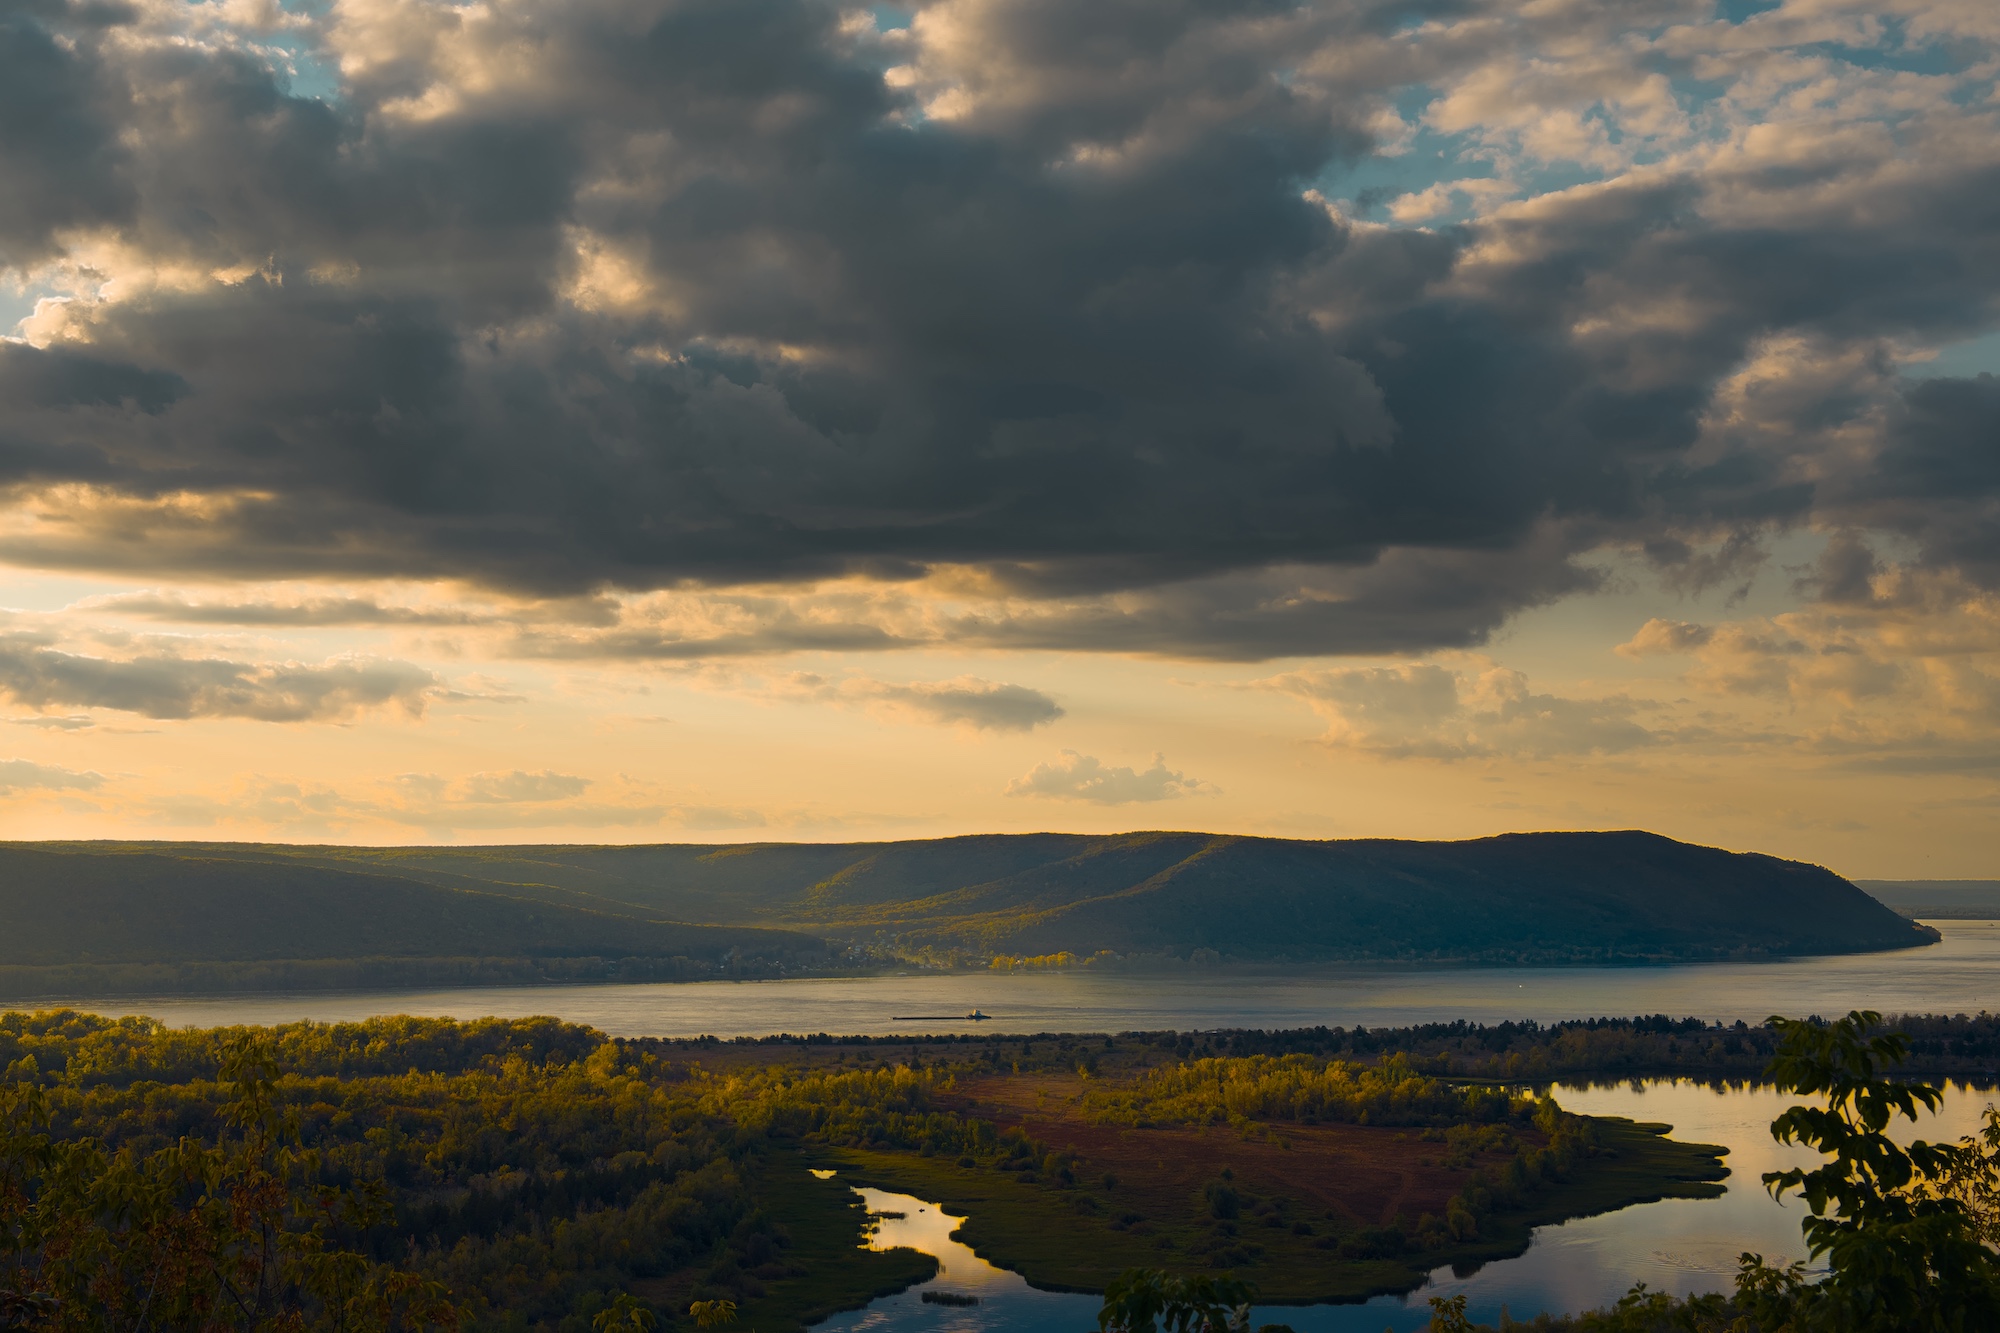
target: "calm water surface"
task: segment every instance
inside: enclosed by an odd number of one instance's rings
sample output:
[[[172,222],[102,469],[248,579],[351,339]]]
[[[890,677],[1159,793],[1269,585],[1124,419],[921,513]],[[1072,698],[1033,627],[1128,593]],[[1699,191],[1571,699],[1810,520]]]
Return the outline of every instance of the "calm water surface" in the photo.
[[[1860,1006],[1888,1012],[1969,1013],[2000,1007],[2000,922],[1935,922],[1946,934],[1941,944],[1897,952],[1782,961],[1633,968],[1337,968],[1285,973],[1187,972],[1162,976],[1080,972],[1028,974],[935,974],[757,982],[566,986],[160,998],[73,997],[33,1003],[36,1008],[62,1003],[107,1014],[146,1013],[175,1026],[348,1020],[393,1013],[454,1017],[554,1015],[620,1036],[758,1036],[786,1032],[884,1035],[917,1031],[1037,1032],[1399,1025],[1436,1021],[1558,1020],[1590,1016],[1664,1013],[1708,1019],[1760,1021],[1771,1014],[1839,1014]],[[986,1024],[946,1021],[898,1023],[897,1015],[961,1015],[976,1009],[994,1017]]]

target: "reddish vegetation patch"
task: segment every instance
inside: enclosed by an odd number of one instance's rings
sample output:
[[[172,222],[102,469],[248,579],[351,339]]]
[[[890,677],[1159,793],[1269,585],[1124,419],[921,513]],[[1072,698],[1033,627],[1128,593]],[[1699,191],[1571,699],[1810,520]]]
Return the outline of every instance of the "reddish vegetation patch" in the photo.
[[[1469,1165],[1448,1166],[1446,1144],[1423,1138],[1421,1129],[1285,1122],[1258,1126],[1256,1138],[1246,1139],[1226,1124],[1201,1128],[1136,1128],[1090,1123],[1075,1103],[1088,1084],[1074,1072],[1070,1058],[1045,1050],[1042,1059],[1059,1058],[1058,1067],[957,1074],[954,1091],[937,1096],[939,1107],[992,1121],[1003,1131],[1018,1127],[1049,1148],[1075,1154],[1083,1178],[1095,1182],[1108,1172],[1120,1178],[1114,1200],[1164,1225],[1206,1214],[1200,1192],[1228,1167],[1245,1197],[1281,1203],[1287,1219],[1312,1221],[1321,1235],[1415,1219],[1427,1212],[1441,1218],[1478,1165],[1504,1166],[1509,1153],[1482,1155]],[[974,1053],[963,1046],[913,1042],[859,1047],[729,1043],[664,1053],[716,1072],[778,1063],[818,1069],[866,1068],[895,1063],[952,1065]],[[1129,1049],[1100,1054],[1099,1086],[1142,1076],[1161,1056],[1155,1051]],[[1516,1139],[1540,1147],[1542,1137],[1531,1129],[1515,1128]]]
[[[1017,1126],[1050,1148],[1074,1152],[1082,1161],[1078,1169],[1092,1179],[1108,1171],[1163,1205],[1195,1196],[1227,1166],[1239,1188],[1254,1196],[1292,1201],[1292,1216],[1339,1218],[1338,1228],[1389,1224],[1400,1216],[1444,1215],[1448,1200],[1464,1186],[1472,1169],[1445,1166],[1445,1145],[1422,1139],[1420,1130],[1338,1124],[1261,1126],[1259,1138],[1245,1139],[1227,1125],[1192,1128],[1134,1128],[1090,1123],[1073,1101],[1085,1085],[1075,1076],[1025,1075],[960,1078],[955,1091],[940,1100],[955,1110],[993,1120],[1003,1131]],[[1539,1138],[1530,1130],[1518,1136],[1531,1143]]]

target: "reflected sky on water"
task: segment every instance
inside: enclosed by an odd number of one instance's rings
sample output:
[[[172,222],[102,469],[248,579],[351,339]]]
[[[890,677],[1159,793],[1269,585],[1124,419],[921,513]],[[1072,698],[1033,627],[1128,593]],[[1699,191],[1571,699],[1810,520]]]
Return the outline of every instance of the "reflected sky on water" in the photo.
[[[1419,1292],[1359,1304],[1260,1308],[1254,1322],[1286,1323],[1300,1333],[1401,1333],[1426,1327],[1429,1297],[1467,1293],[1469,1314],[1479,1322],[1496,1323],[1504,1306],[1516,1318],[1604,1307],[1638,1282],[1680,1294],[1729,1289],[1741,1251],[1755,1251],[1774,1263],[1803,1258],[1800,1202],[1775,1203],[1763,1189],[1761,1173],[1816,1161],[1814,1154],[1778,1145],[1769,1137],[1769,1122],[1791,1101],[1770,1089],[1715,1089],[1684,1081],[1664,1080],[1599,1088],[1559,1085],[1554,1093],[1570,1110],[1672,1123],[1676,1139],[1727,1145],[1731,1174],[1724,1196],[1705,1200],[1665,1200],[1537,1230],[1529,1250],[1518,1258],[1490,1263],[1465,1279],[1439,1268]],[[872,1244],[911,1246],[939,1256],[944,1269],[928,1286],[978,1295],[979,1306],[956,1308],[923,1304],[919,1287],[821,1324],[826,1333],[1078,1333],[1095,1327],[1097,1297],[1035,1291],[1019,1275],[994,1268],[948,1234],[956,1222],[925,1200],[863,1189],[871,1210],[903,1211],[906,1218],[883,1221]],[[1951,1138],[1973,1131],[1993,1094],[1953,1087],[1939,1115],[1919,1127],[1925,1138]]]
[[[792,981],[481,988],[215,997],[69,998],[60,1002],[112,1014],[147,1013],[175,1026],[357,1019],[388,1012],[453,1017],[554,1015],[622,1036],[759,1036],[785,1032],[887,1035],[946,1031],[1035,1032],[1402,1025],[1436,1021],[1558,1020],[1599,1015],[1666,1014],[1756,1022],[1773,1013],[1835,1015],[1860,1006],[1887,1012],[1974,1013],[1993,1007],[2000,984],[2000,922],[1935,922],[1946,934],[1941,944],[1896,952],[1763,962],[1644,967],[1468,968],[1345,967],[1286,972],[1186,971],[1152,975],[1094,972],[924,974]],[[896,1022],[899,1015],[961,1015],[979,1009],[993,1020]],[[48,1007],[58,1001],[15,1002],[9,1007]]]

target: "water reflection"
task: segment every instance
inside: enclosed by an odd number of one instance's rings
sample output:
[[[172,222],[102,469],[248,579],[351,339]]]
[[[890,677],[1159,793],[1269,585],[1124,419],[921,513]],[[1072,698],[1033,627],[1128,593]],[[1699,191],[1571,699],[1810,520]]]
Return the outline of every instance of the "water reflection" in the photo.
[[[784,1032],[895,1035],[917,1030],[1015,1033],[1403,1025],[1439,1021],[1559,1020],[1655,1013],[1757,1023],[1772,1013],[1838,1015],[1858,1006],[1888,1013],[1975,1013],[1990,1006],[2000,962],[2000,922],[1942,922],[1942,943],[1880,954],[1656,967],[1474,968],[1333,967],[1287,972],[937,974],[762,982],[527,987],[333,994],[134,998],[77,997],[60,1002],[109,1014],[145,1013],[175,1026],[353,1020],[386,1013],[454,1017],[554,1015],[620,1036],[760,1036]],[[976,1008],[994,1016],[993,1022],[894,1023],[892,1015],[968,1013]]]
[[[1259,1308],[1254,1321],[1284,1323],[1303,1333],[1405,1333],[1426,1327],[1429,1296],[1467,1293],[1469,1313],[1480,1322],[1497,1323],[1503,1308],[1517,1318],[1595,1308],[1613,1302],[1635,1282],[1680,1294],[1729,1289],[1742,1251],[1758,1252],[1774,1263],[1803,1257],[1798,1200],[1779,1205],[1763,1191],[1761,1173],[1814,1162],[1814,1154],[1774,1143],[1768,1123],[1793,1100],[1767,1088],[1717,1088],[1679,1079],[1606,1087],[1557,1086],[1556,1097],[1571,1110],[1671,1123],[1678,1139],[1727,1145],[1731,1174],[1724,1196],[1703,1200],[1666,1200],[1536,1230],[1530,1249],[1518,1258],[1491,1263],[1463,1279],[1441,1267],[1418,1292],[1357,1305]],[[979,1295],[981,1305],[960,1309],[922,1304],[920,1288],[828,1321],[832,1333],[929,1333],[1078,1333],[1095,1326],[1096,1297],[1034,1291],[1018,1275],[995,1268],[949,1235],[959,1222],[926,1200],[863,1189],[871,1210],[904,1212],[905,1218],[883,1220],[871,1243],[877,1246],[908,1245],[939,1257],[944,1267],[932,1286]],[[1924,1121],[1915,1133],[1936,1140],[1972,1132],[1995,1094],[1959,1086],[1948,1089],[1939,1114]]]
[[[838,1333],[878,1330],[890,1333],[921,1329],[952,1333],[1077,1333],[1093,1327],[1100,1302],[1095,1296],[1037,1291],[1018,1274],[993,1266],[951,1235],[965,1218],[949,1215],[929,1201],[871,1188],[859,1188],[870,1212],[879,1216],[867,1244],[874,1249],[909,1247],[939,1258],[941,1270],[935,1279],[911,1290],[877,1300],[863,1310],[836,1315],[819,1327]],[[956,1306],[925,1303],[921,1296],[926,1290],[949,1291],[979,1298],[976,1306]]]

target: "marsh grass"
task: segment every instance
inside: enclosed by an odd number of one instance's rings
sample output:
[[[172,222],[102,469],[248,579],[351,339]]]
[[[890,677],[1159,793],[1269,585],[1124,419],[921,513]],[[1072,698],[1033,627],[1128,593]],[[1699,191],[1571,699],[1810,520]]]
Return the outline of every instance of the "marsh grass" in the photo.
[[[935,1156],[861,1148],[811,1149],[815,1164],[838,1168],[840,1180],[918,1196],[967,1219],[955,1235],[987,1260],[1044,1290],[1098,1292],[1127,1268],[1210,1266],[1221,1220],[1183,1189],[1148,1190],[1146,1179],[1128,1168],[1111,1188],[1096,1180],[1067,1190]],[[1519,1208],[1500,1210],[1481,1221],[1479,1239],[1376,1257],[1345,1257],[1322,1242],[1357,1235],[1351,1225],[1317,1220],[1296,1232],[1303,1210],[1287,1208],[1226,1222],[1239,1261],[1226,1266],[1255,1281],[1265,1301],[1277,1304],[1359,1299],[1413,1290],[1439,1265],[1470,1265],[1518,1255],[1527,1248],[1532,1228],[1663,1198],[1706,1198],[1723,1193],[1723,1147],[1680,1143],[1666,1137],[1669,1126],[1606,1118],[1596,1120],[1601,1151],[1567,1180],[1552,1184]],[[1081,1210],[1078,1198],[1089,1198],[1097,1207]]]
[[[879,1251],[865,1248],[863,1238],[869,1221],[865,1206],[843,1178],[817,1179],[809,1173],[807,1160],[792,1150],[771,1153],[757,1180],[757,1202],[792,1239],[784,1258],[787,1275],[763,1280],[764,1295],[741,1302],[737,1326],[760,1333],[793,1333],[838,1312],[862,1308],[875,1299],[900,1292],[938,1275],[936,1258],[905,1247]],[[698,1290],[687,1274],[671,1279],[640,1284],[633,1289],[664,1310],[684,1309]]]

